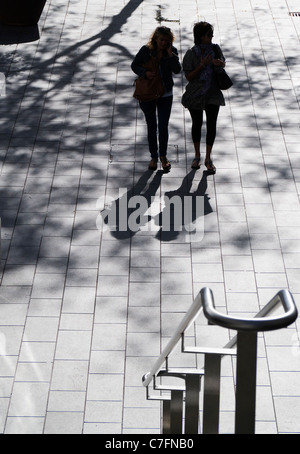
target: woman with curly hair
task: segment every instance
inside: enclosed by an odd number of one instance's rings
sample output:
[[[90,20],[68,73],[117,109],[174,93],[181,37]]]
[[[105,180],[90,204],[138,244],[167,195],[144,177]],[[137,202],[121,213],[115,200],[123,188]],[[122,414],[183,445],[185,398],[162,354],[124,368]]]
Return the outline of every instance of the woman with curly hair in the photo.
[[[173,74],[178,74],[181,70],[177,49],[173,46],[174,36],[171,30],[167,27],[158,27],[151,36],[150,41],[139,50],[132,63],[131,67],[134,73],[140,77],[151,80],[160,75],[163,88],[163,94],[159,98],[148,101],[140,101],[139,104],[144,114],[147,125],[149,150],[151,155],[151,159],[149,166],[149,170],[156,170],[159,156],[164,171],[170,171],[171,165],[167,157],[167,151],[169,135],[168,130],[169,121],[173,102],[173,89],[174,83],[173,78]],[[145,68],[146,64],[154,57],[158,64],[158,74]],[[157,142],[157,127],[159,134],[159,145]]]

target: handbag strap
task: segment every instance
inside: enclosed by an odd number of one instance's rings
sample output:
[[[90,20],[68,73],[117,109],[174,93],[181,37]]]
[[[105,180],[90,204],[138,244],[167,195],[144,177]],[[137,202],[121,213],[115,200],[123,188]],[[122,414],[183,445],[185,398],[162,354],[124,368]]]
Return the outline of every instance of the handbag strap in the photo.
[[[224,62],[225,62],[225,58],[219,45],[215,44],[213,46],[215,54],[216,54],[216,58],[222,60]]]
[[[222,57],[219,51],[219,45],[218,47],[215,43],[213,46],[214,51],[216,55],[216,58],[222,59]]]

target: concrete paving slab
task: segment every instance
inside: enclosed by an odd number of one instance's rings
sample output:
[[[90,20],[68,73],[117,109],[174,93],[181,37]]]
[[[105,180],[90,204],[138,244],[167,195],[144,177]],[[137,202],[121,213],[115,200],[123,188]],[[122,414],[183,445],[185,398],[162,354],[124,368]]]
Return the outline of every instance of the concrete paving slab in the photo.
[[[141,380],[202,287],[211,286],[218,307],[232,315],[253,314],[283,288],[291,290],[299,308],[300,239],[299,234],[300,157],[299,137],[300,79],[299,60],[300,16],[288,14],[298,9],[297,1],[219,0],[167,0],[159,7],[154,0],[119,0],[112,2],[81,0],[69,3],[47,0],[38,28],[40,35],[28,40],[5,36],[0,26],[0,125],[0,216],[2,221],[0,307],[0,432],[6,434],[97,434],[156,434],[160,432],[161,410],[159,402],[147,401]],[[180,101],[185,82],[183,74],[175,77],[174,103],[170,127],[169,157],[173,164],[171,173],[150,175],[147,169],[149,157],[143,116],[132,96],[134,76],[130,68],[133,57],[159,23],[174,29],[180,59],[192,44],[192,26],[198,20],[209,20],[215,27],[215,41],[221,44],[234,85],[225,95],[226,105],[221,111],[214,153],[217,174],[207,177],[201,170],[190,173],[193,147],[190,135],[191,121]],[[257,433],[300,433],[299,402],[299,320],[287,330],[259,337]],[[184,193],[188,189],[205,196],[204,236],[198,242],[184,232],[176,235],[161,234],[156,222],[165,195]],[[114,199],[127,195],[157,196],[149,212],[154,218],[135,234],[104,229],[98,214]],[[231,362],[226,362],[222,376],[221,433],[232,433],[234,429],[234,390]],[[196,341],[214,342],[220,337],[207,333],[204,319],[196,323]],[[179,367],[186,364],[177,348],[171,363]]]

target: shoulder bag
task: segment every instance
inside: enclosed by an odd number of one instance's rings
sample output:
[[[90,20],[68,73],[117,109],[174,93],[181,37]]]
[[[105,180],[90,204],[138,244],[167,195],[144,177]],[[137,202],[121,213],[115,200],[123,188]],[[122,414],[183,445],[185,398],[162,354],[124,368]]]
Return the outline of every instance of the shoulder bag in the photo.
[[[233,84],[232,80],[231,79],[228,75],[225,69],[221,67],[216,66],[215,65],[214,70],[218,85],[221,90],[226,90],[230,88]],[[216,58],[224,59],[222,58],[224,57],[220,54],[219,49],[217,45],[214,45],[214,49],[216,54]]]
[[[139,101],[145,102],[154,100],[160,98],[164,94],[164,90],[160,74],[158,62],[155,57],[151,56],[151,59],[145,64],[142,66],[148,71],[155,72],[156,76],[152,79],[148,79],[139,77],[135,80],[135,88],[134,92],[133,97]]]

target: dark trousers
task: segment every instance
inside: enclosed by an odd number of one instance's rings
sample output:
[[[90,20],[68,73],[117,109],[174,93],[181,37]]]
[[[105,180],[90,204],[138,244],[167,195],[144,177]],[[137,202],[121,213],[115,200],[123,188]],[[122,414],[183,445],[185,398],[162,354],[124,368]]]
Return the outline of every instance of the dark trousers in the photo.
[[[168,143],[169,135],[168,128],[171,112],[173,100],[173,96],[169,96],[164,98],[160,98],[156,100],[147,102],[140,102],[140,106],[145,116],[146,121],[147,125],[148,135],[149,150],[152,158],[158,158],[158,154],[161,156],[166,156],[167,152]],[[158,131],[159,147],[157,141],[157,129]]]
[[[216,130],[217,120],[220,108],[219,106],[210,104],[205,108],[206,116],[207,129],[206,142],[207,145],[213,146],[216,136]],[[203,110],[190,109],[190,112],[192,120],[192,137],[193,143],[199,143],[201,140],[201,131],[203,123]]]

